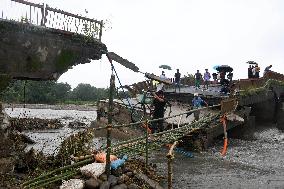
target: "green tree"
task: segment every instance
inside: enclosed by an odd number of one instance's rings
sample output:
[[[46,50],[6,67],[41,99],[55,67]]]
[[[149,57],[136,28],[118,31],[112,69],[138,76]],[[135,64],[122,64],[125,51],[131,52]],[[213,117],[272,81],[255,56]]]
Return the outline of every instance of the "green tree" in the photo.
[[[73,89],[72,94],[73,99],[76,100],[87,101],[94,100],[96,99],[95,88],[89,84],[85,84],[81,83],[79,84],[78,84],[76,88]]]
[[[58,102],[62,102],[68,99],[69,95],[71,91],[71,86],[67,83],[57,83],[53,86],[53,90],[52,88],[54,94],[56,98],[57,103]]]

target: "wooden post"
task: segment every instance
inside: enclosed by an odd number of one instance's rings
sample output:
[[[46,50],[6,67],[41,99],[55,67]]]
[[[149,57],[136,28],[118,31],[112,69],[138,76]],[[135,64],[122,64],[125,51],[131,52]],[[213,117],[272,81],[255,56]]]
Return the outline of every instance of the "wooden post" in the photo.
[[[148,125],[148,120],[146,120],[145,125],[146,144],[145,143],[146,147],[145,149],[146,151],[145,157],[146,161],[145,163],[146,169],[148,167],[148,163],[149,149],[148,150],[149,141],[148,136],[149,138]]]
[[[176,140],[173,144],[174,145],[171,145],[170,149],[166,157],[168,158],[168,189],[172,189],[173,173],[173,167],[172,162],[173,164],[174,155],[173,150],[178,143]]]
[[[107,147],[106,164],[106,170],[107,178],[109,178],[110,174],[110,162],[111,144],[111,131],[112,127],[113,111],[113,102],[115,86],[115,77],[113,73],[112,74],[110,80],[110,86],[109,99],[108,116],[108,120],[107,137]]]

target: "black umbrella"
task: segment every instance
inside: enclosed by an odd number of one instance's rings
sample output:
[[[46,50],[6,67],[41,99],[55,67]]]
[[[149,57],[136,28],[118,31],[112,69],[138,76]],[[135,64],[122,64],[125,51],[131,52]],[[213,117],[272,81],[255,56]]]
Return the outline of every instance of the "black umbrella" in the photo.
[[[173,69],[169,66],[167,65],[160,65],[159,68],[171,70]]]
[[[232,72],[233,70],[233,68],[227,65],[221,65],[215,68],[215,69],[220,72]]]
[[[251,64],[255,64],[253,65],[257,64],[255,61],[248,61],[245,63]]]

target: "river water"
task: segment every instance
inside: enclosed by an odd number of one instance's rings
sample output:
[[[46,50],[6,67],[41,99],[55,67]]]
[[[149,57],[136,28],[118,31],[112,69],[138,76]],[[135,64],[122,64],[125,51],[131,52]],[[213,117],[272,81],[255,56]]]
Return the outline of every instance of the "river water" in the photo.
[[[30,145],[29,144],[26,150],[33,148],[37,150],[41,151],[45,154],[49,155],[53,155],[57,153],[59,149],[60,144],[62,143],[64,139],[73,134],[75,134],[84,129],[74,129],[68,127],[68,123],[72,122],[76,122],[85,123],[87,128],[90,124],[90,123],[96,119],[96,112],[94,109],[88,110],[90,109],[83,110],[79,108],[81,110],[62,109],[58,109],[58,106],[50,107],[55,109],[46,108],[42,109],[36,108],[5,108],[5,112],[11,117],[22,118],[29,118],[52,119],[58,119],[64,126],[59,129],[37,130],[24,131],[23,133],[29,137],[37,143]],[[94,139],[94,146],[99,145],[101,138],[97,138],[99,139]]]
[[[249,141],[237,139],[229,139],[228,151],[225,157],[221,157],[220,153],[223,144],[222,141],[218,141],[210,148],[206,152],[198,153],[194,153],[194,158],[190,158],[178,153],[175,154],[174,165],[174,175],[173,188],[181,189],[194,188],[276,188],[284,189],[284,133],[276,128],[268,125],[257,128],[253,139]],[[165,173],[167,172],[165,154],[168,152],[162,149],[156,157],[160,157],[152,159],[153,163],[157,163],[159,170]]]

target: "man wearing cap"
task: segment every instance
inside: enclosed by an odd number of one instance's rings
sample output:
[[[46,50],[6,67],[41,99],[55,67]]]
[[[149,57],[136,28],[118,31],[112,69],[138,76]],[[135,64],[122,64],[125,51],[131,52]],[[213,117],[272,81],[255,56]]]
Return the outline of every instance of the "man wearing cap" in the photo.
[[[153,93],[154,98],[153,103],[154,108],[153,115],[153,119],[157,119],[165,117],[164,116],[165,108],[166,104],[168,104],[170,105],[168,101],[165,99],[164,94],[162,90],[157,91],[159,92]],[[152,126],[150,127],[153,133],[158,132],[160,132],[164,130],[163,124],[163,120],[159,120],[159,121],[152,122]]]
[[[198,93],[194,93],[194,97],[192,101],[192,105],[193,109],[198,109],[200,108],[205,104],[208,108],[208,104],[202,99],[200,99],[202,98],[198,96]],[[197,121],[199,120],[200,110],[196,110],[195,112],[194,110],[194,120]]]

